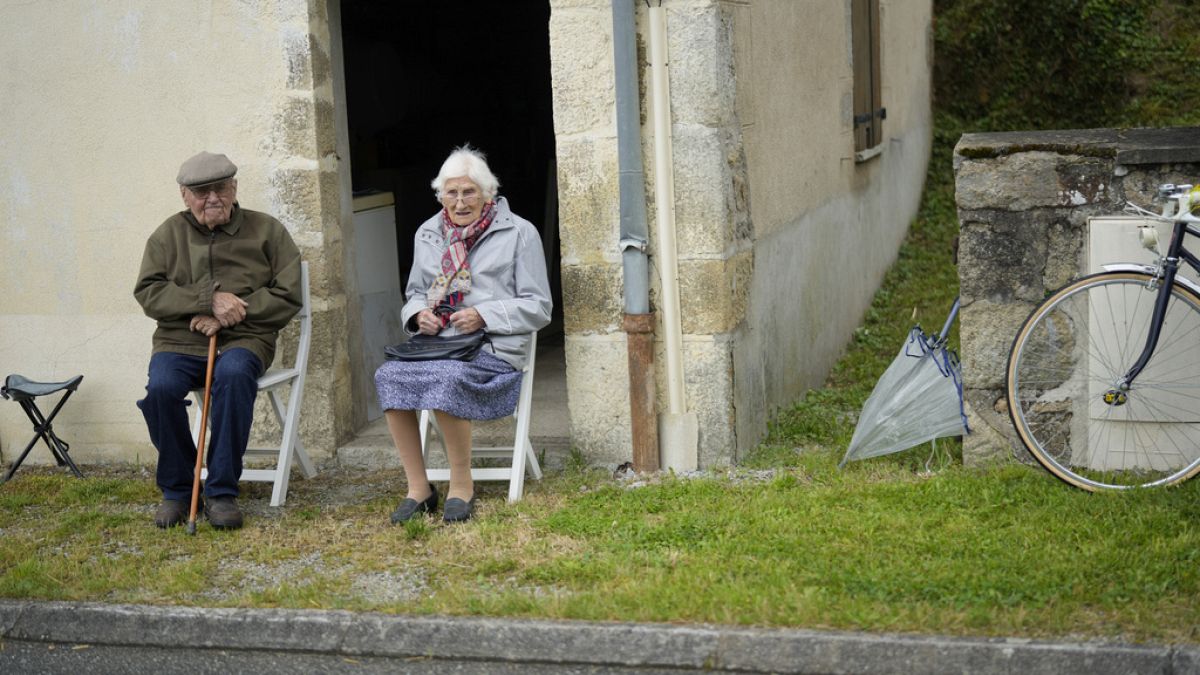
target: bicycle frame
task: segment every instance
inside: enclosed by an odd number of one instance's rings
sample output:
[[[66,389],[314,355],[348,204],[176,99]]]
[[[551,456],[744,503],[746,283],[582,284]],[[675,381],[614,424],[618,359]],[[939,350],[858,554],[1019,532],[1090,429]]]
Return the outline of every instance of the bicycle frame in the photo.
[[[1166,256],[1162,257],[1159,262],[1156,276],[1160,284],[1151,319],[1150,328],[1146,344],[1136,362],[1117,384],[1117,388],[1122,391],[1128,391],[1136,378],[1146,366],[1156,349],[1170,296],[1182,260],[1200,275],[1200,259],[1185,248],[1183,244],[1184,235],[1189,234],[1200,238],[1200,229],[1193,227],[1191,223],[1200,223],[1200,218],[1191,215],[1186,208],[1186,202],[1182,202],[1179,214],[1174,220],[1172,235]]]

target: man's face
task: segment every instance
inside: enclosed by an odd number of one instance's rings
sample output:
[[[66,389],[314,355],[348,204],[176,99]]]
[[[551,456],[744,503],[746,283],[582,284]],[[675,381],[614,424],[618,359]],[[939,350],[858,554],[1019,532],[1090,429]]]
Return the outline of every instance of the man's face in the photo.
[[[182,197],[186,206],[199,223],[211,229],[229,222],[236,197],[237,182],[233,178],[221,182],[193,188],[184,186],[180,187]]]

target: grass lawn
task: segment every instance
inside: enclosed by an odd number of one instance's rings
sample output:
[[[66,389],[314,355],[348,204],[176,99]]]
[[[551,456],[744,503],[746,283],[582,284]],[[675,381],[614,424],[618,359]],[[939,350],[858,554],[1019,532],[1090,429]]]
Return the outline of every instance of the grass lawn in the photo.
[[[850,348],[824,387],[778,415],[767,441],[734,470],[711,472],[701,477],[627,480],[575,463],[539,482],[529,482],[527,499],[507,505],[499,488],[486,489],[477,520],[457,527],[426,519],[392,528],[386,516],[404,494],[399,471],[352,473],[333,468],[311,481],[294,480],[285,509],[266,508],[267,486],[248,485],[248,525],[239,532],[216,532],[203,523],[197,536],[155,529],[150,522],[158,497],[149,472],[94,468],[86,481],[54,469],[26,468],[0,489],[0,597],[189,605],[315,608],[522,617],[712,623],[963,635],[1092,638],[1163,643],[1200,642],[1200,480],[1169,490],[1093,495],[1067,487],[1037,468],[1017,465],[977,470],[962,469],[954,442],[942,442],[931,473],[925,468],[929,447],[837,468],[862,402],[904,339],[915,312],[927,329],[939,328],[957,290],[949,249],[956,229],[947,153],[953,139],[939,139],[922,212]]]
[[[1200,481],[1174,489],[1118,495],[1092,495],[1066,487],[1037,469],[1017,465],[977,472],[953,466],[927,475],[898,462],[869,461],[839,473],[833,453],[809,452],[785,469],[738,470],[690,479],[667,477],[642,485],[614,479],[605,471],[569,469],[532,484],[526,500],[509,506],[498,488],[487,492],[476,522],[452,527],[431,519],[392,528],[386,516],[403,493],[399,471],[349,473],[336,469],[311,481],[296,480],[286,508],[268,508],[266,486],[251,486],[246,529],[219,533],[203,523],[194,538],[180,528],[160,532],[149,523],[157,494],[148,475],[110,469],[83,481],[46,468],[24,469],[0,491],[0,597],[185,605],[314,608],[573,619],[690,622],[968,635],[1091,638],[1167,643],[1200,642]]]

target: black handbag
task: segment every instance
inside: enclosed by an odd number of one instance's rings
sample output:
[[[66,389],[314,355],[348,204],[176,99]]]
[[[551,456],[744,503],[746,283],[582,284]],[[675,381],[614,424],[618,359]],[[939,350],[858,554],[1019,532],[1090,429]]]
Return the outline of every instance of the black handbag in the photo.
[[[389,360],[412,361],[441,360],[451,360],[472,361],[486,343],[490,345],[491,341],[485,331],[480,330],[472,333],[448,336],[417,334],[410,337],[407,341],[385,347],[385,357]]]

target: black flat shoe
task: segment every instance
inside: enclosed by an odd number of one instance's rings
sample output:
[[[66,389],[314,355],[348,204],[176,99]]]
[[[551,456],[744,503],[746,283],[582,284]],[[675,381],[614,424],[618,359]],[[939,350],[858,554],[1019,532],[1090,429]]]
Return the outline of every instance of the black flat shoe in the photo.
[[[433,513],[437,508],[439,497],[435,486],[430,485],[431,495],[420,503],[413,499],[409,498],[404,499],[390,517],[392,524],[398,524],[410,520],[419,513]]]
[[[464,500],[457,498],[446,499],[443,518],[444,522],[463,522],[472,518],[475,501],[474,495],[468,500]]]

